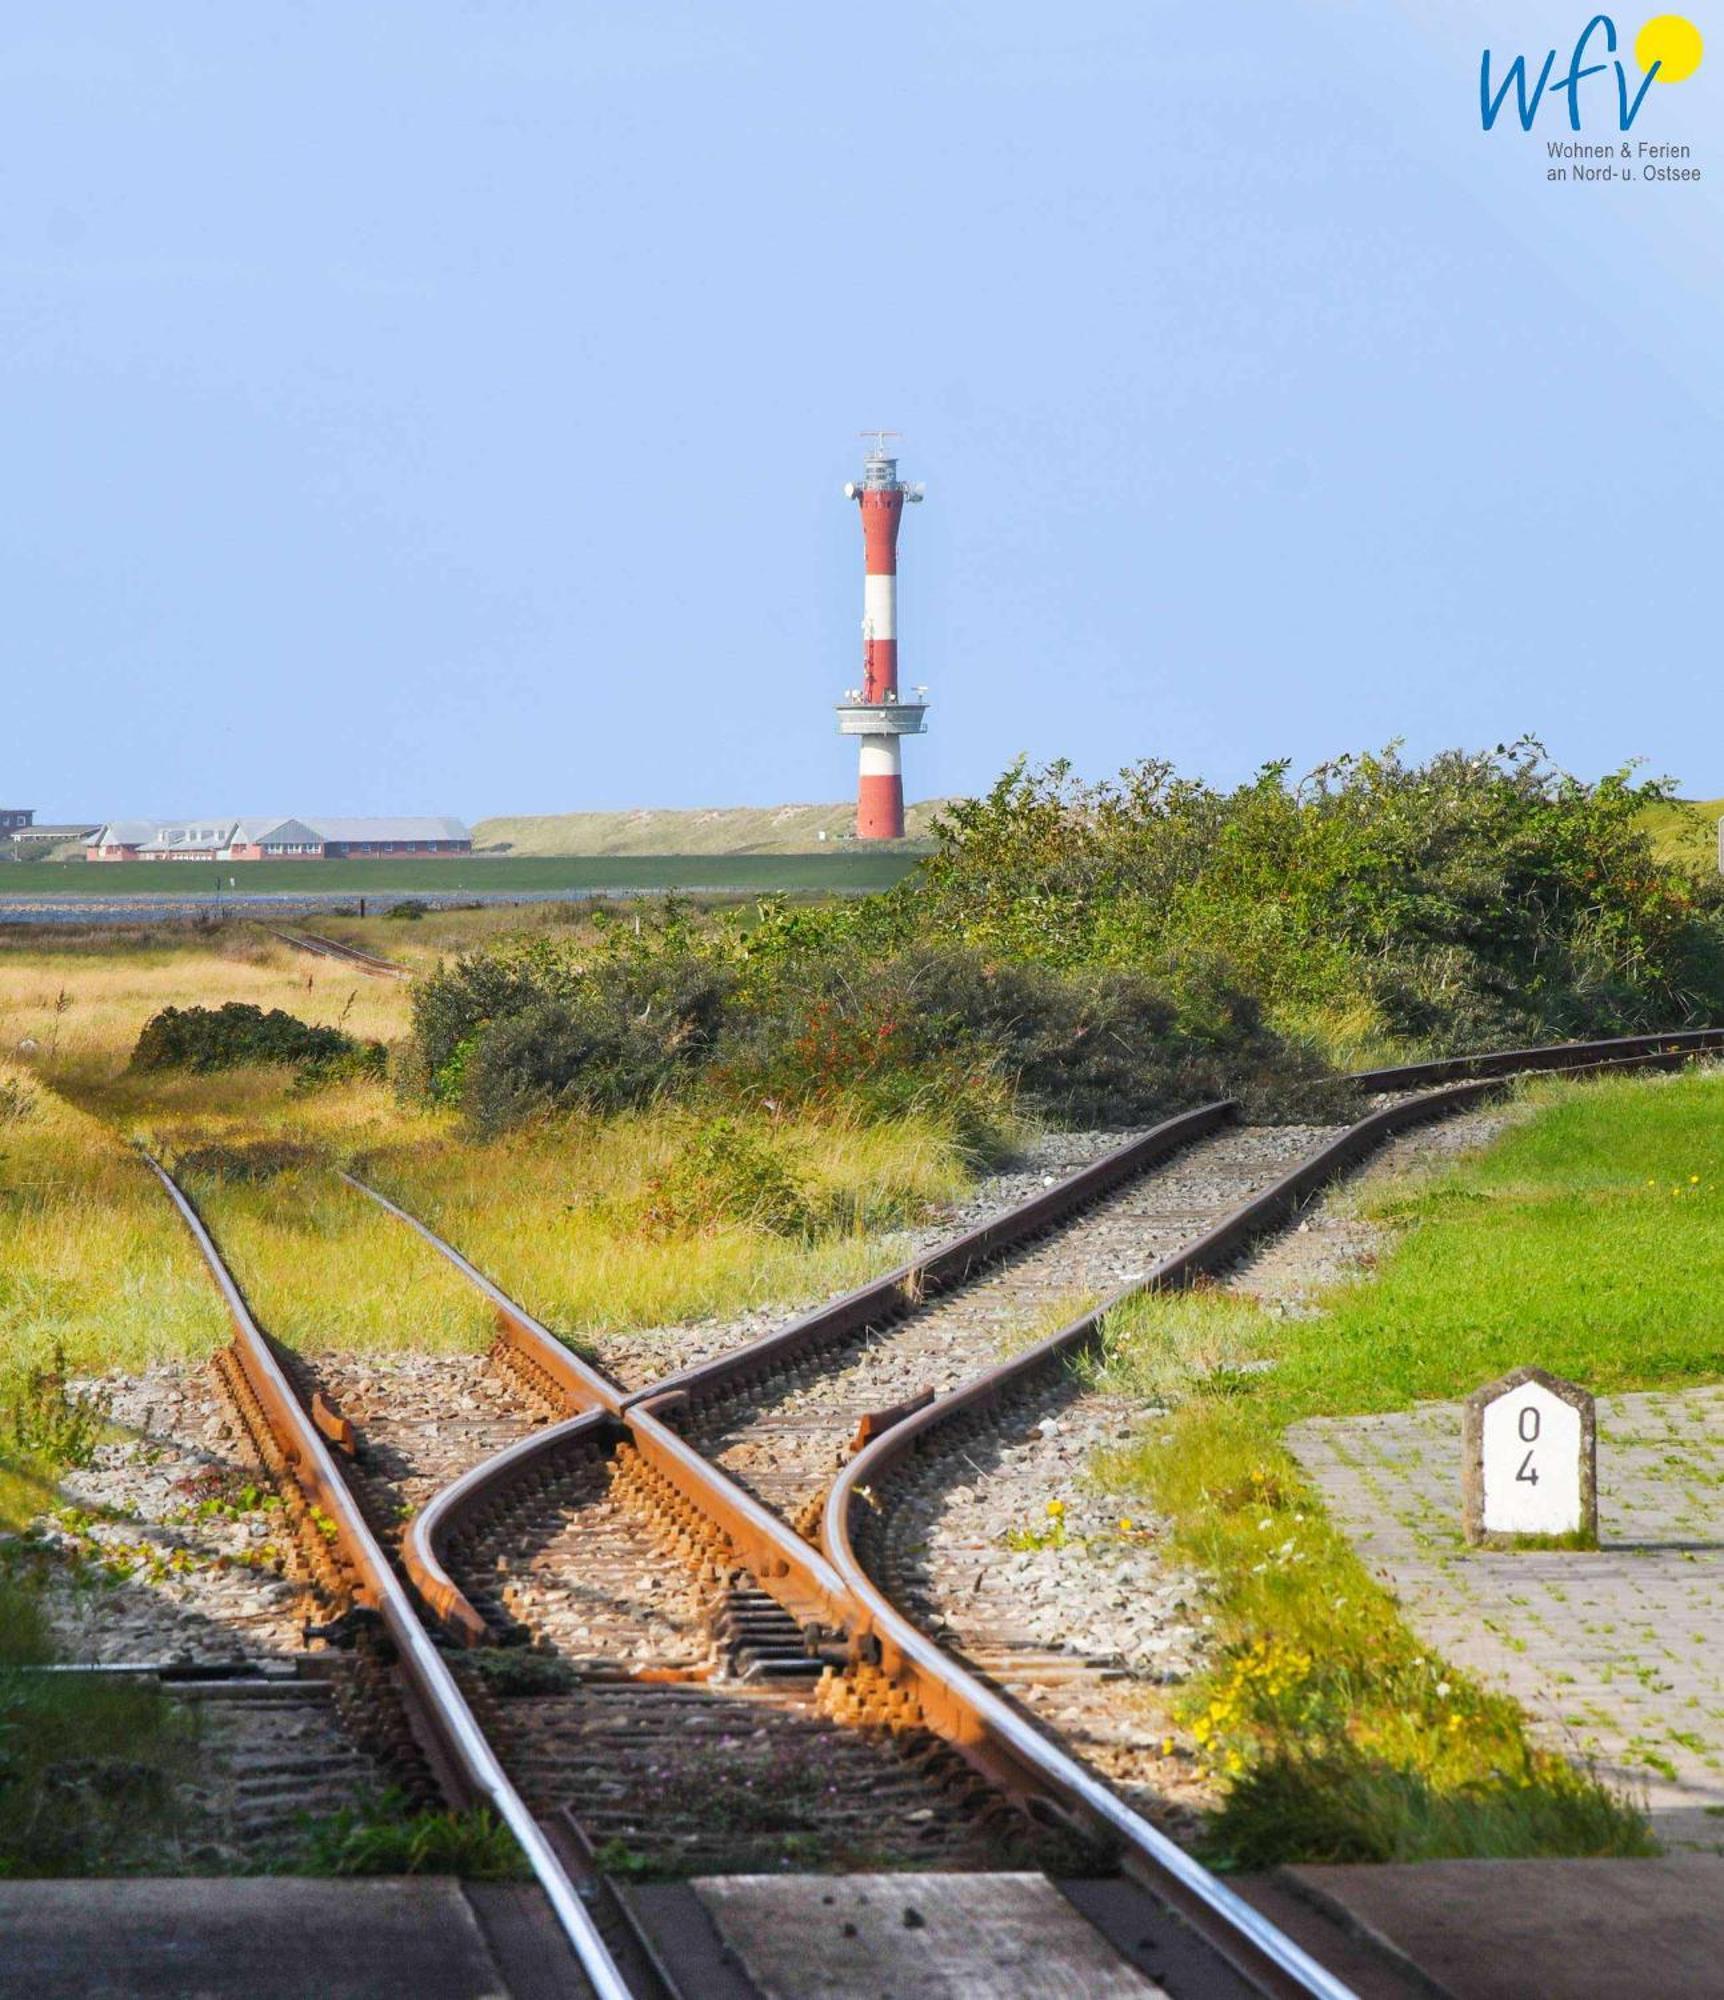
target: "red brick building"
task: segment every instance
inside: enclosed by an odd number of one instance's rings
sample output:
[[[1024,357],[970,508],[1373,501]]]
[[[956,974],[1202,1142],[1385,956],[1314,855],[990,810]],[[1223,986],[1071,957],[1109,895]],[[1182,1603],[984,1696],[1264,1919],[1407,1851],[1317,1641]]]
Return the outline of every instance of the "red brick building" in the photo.
[[[111,822],[97,831],[86,849],[86,859],[97,862],[152,861],[234,862],[362,857],[425,857],[468,854],[473,850],[470,831],[457,819],[439,817],[323,819],[270,818]]]

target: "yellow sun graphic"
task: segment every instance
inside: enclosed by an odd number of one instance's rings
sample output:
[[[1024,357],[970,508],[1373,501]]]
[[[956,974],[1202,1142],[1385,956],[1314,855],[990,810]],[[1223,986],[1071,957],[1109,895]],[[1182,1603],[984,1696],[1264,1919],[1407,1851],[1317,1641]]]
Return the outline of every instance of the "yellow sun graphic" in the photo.
[[[1655,62],[1660,65],[1656,81],[1663,84],[1680,82],[1693,75],[1700,65],[1703,53],[1703,42],[1699,31],[1691,21],[1679,15],[1661,15],[1650,20],[1640,29],[1634,44],[1635,57],[1643,72],[1650,70]]]

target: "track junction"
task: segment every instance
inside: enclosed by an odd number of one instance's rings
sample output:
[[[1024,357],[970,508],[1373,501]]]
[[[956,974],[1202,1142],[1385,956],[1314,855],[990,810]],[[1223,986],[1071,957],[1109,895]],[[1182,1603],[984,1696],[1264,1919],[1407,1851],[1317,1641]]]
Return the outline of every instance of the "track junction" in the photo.
[[[498,1319],[485,1421],[458,1441],[360,1402],[335,1370],[282,1349],[258,1326],[205,1226],[166,1171],[153,1164],[220,1286],[235,1332],[217,1363],[227,1393],[297,1528],[332,1640],[353,1650],[365,1699],[399,1713],[399,1755],[421,1794],[493,1811],[519,1842],[590,1991],[603,1996],[696,1994],[641,1914],[632,1877],[742,1876],[768,1865],[760,1836],[792,1826],[799,1869],[1114,1880],[1127,1885],[1140,1991],[1342,1996],[1353,1990],[1153,1823],[1153,1776],[1108,1723],[1110,1662],[1049,1653],[942,1595],[911,1527],[918,1507],[1057,1407],[1068,1422],[1090,1394],[1069,1365],[1095,1344],[1105,1312],[1140,1291],[1186,1286],[1218,1272],[1396,1134],[1480,1103],[1513,1074],[1670,1067],[1724,1047],[1724,1030],[1700,1030],[1415,1064],[1351,1079],[1371,1108],[1346,1128],[1249,1127],[1223,1102],[1170,1119],[1007,1213],[751,1344],[645,1387],[627,1388],[573,1353],[424,1224],[355,1180],[484,1291]],[[1053,1319],[1053,1331],[1001,1361],[1001,1333]]]

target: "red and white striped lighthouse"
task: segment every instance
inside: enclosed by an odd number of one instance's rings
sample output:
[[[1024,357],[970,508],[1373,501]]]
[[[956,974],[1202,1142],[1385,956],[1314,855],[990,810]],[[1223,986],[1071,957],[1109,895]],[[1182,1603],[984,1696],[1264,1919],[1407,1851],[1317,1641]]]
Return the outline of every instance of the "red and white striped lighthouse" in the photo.
[[[898,839],[905,835],[900,738],[925,731],[926,702],[901,700],[896,622],[897,540],[904,504],[923,500],[923,487],[901,482],[889,441],[897,434],[878,431],[866,456],[862,481],[844,487],[845,498],[859,501],[865,545],[862,687],[849,690],[837,709],[839,732],[860,738],[857,838]]]

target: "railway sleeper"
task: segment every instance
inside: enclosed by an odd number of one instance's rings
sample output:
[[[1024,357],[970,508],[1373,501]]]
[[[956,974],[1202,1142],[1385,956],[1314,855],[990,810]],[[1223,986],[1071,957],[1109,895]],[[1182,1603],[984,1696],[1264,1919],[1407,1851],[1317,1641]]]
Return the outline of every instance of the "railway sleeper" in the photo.
[[[432,1807],[440,1801],[440,1791],[409,1723],[394,1669],[394,1653],[375,1617],[359,1601],[354,1574],[341,1555],[326,1518],[307,1497],[250,1384],[234,1346],[219,1349],[211,1365],[219,1391],[234,1418],[236,1433],[255,1468],[269,1480],[287,1515],[313,1601],[337,1614],[322,1627],[308,1625],[308,1637],[333,1630],[351,1646],[343,1667],[331,1675],[334,1703],[344,1731],[352,1745],[384,1766],[410,1801]]]
[[[550,1372],[513,1334],[506,1321],[501,1323],[488,1355],[491,1366],[507,1377],[549,1418],[561,1418],[573,1413],[571,1398]]]
[[[727,1677],[747,1682],[795,1680],[815,1683],[826,1669],[827,1661],[809,1645],[809,1635],[780,1605],[758,1586],[732,1586],[707,1621],[707,1629],[714,1642]]]

